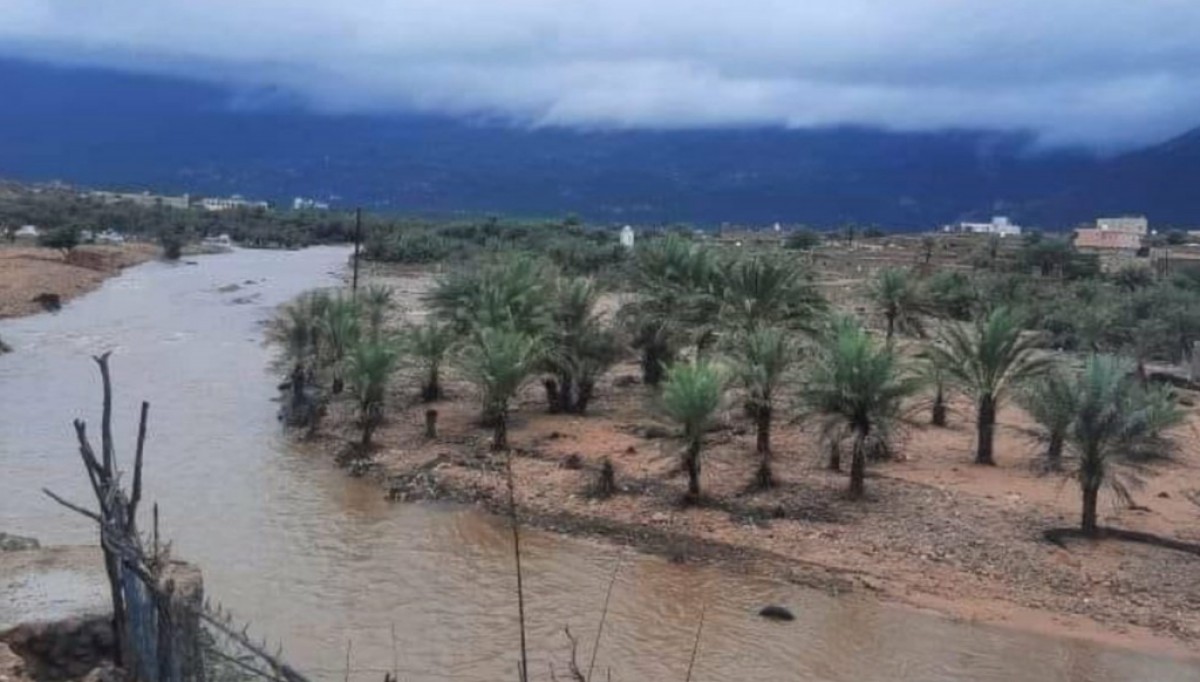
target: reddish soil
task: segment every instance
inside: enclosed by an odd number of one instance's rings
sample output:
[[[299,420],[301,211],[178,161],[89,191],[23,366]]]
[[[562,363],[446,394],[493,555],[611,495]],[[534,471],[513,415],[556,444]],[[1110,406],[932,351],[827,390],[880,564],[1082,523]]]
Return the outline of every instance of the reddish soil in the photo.
[[[1035,463],[1041,447],[1031,438],[1029,418],[1013,405],[1002,408],[996,446],[997,467],[974,466],[971,404],[955,401],[948,429],[927,426],[927,407],[916,403],[898,437],[899,457],[869,466],[866,501],[846,500],[847,474],[829,471],[815,424],[777,422],[773,437],[778,487],[765,493],[747,490],[756,466],[753,426],[734,396],[704,445],[702,485],[705,503],[692,509],[679,506],[687,482],[678,462],[682,446],[675,428],[660,420],[653,391],[639,383],[635,364],[627,362],[615,368],[599,386],[596,401],[587,417],[547,414],[540,385],[528,386],[514,407],[510,435],[516,496],[523,522],[560,532],[596,535],[682,560],[716,560],[735,570],[765,574],[830,591],[866,590],[886,599],[963,618],[1161,653],[1200,655],[1200,558],[1185,552],[1116,540],[1048,542],[1044,531],[1078,524],[1080,502],[1077,483],[1061,474],[1046,474]],[[474,502],[501,513],[506,507],[505,456],[490,453],[490,430],[480,427],[478,398],[469,384],[450,378],[447,400],[428,406],[416,401],[416,376],[398,375],[384,426],[379,429],[371,463],[351,468],[376,477],[396,500],[449,499]],[[1102,500],[1101,524],[1200,543],[1200,416],[1194,412],[1174,436],[1179,449],[1171,458],[1140,467],[1135,509],[1118,506],[1115,499]],[[336,402],[314,444],[319,451],[344,453],[356,437],[352,405]],[[406,272],[377,278],[395,287],[411,318],[420,312],[415,300],[429,284],[428,274]],[[594,499],[588,492],[605,457],[614,462],[619,493],[608,500]],[[439,411],[439,438],[423,438],[424,412],[430,406]]]
[[[42,305],[33,299],[44,293],[57,294],[63,302],[97,288],[102,282],[126,267],[144,262],[156,256],[160,250],[151,244],[129,244],[120,246],[79,246],[66,257],[60,252],[52,249],[32,247],[0,247],[0,318],[21,316],[42,311]]]
[[[752,425],[730,408],[706,440],[703,475],[704,505],[690,509],[678,505],[686,484],[677,459],[681,446],[672,427],[656,421],[653,392],[637,383],[631,363],[614,370],[588,417],[549,415],[535,386],[524,392],[510,430],[517,501],[527,522],[565,532],[598,534],[678,558],[732,560],[740,567],[831,590],[866,589],[896,600],[965,618],[1084,637],[1159,651],[1200,653],[1200,559],[1184,552],[1120,541],[1070,542],[1064,549],[1043,539],[1044,530],[1078,523],[1078,487],[1063,476],[1042,474],[1032,464],[1037,447],[1023,431],[1023,416],[1014,407],[1003,412],[995,468],[971,464],[972,431],[964,413],[954,416],[948,429],[911,425],[903,436],[902,460],[872,464],[865,502],[845,499],[846,475],[826,470],[824,453],[811,429],[780,423],[774,435],[778,488],[765,493],[747,490],[756,466]],[[477,425],[478,406],[467,384],[451,383],[451,399],[433,405],[439,412],[439,438],[429,442],[422,435],[425,406],[413,401],[414,380],[403,380],[388,421],[379,431],[371,470],[396,499],[460,498],[502,511],[507,497],[503,457],[489,452],[490,431]],[[1185,444],[1173,459],[1145,467],[1138,511],[1105,505],[1101,523],[1190,541],[1197,540],[1195,495],[1200,489],[1200,454],[1192,445],[1191,426],[1178,440]],[[349,404],[335,404],[320,442],[332,450],[353,439],[353,412]],[[588,491],[605,457],[614,462],[620,493],[607,500],[592,499]]]

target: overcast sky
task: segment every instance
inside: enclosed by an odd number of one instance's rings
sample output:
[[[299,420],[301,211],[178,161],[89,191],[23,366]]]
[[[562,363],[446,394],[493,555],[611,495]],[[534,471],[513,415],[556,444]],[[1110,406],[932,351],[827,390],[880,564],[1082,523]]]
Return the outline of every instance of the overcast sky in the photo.
[[[283,87],[317,109],[335,111],[414,111],[498,115],[522,124],[673,128],[701,126],[867,124],[902,130],[971,127],[1034,130],[1048,143],[1082,143],[1105,149],[1155,142],[1200,125],[1200,0],[321,0],[0,0],[0,55],[191,76],[241,87]]]

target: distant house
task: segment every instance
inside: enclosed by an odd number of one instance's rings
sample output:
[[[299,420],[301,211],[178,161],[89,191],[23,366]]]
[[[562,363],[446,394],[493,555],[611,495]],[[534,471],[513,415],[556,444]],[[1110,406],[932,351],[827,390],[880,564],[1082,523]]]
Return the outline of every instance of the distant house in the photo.
[[[1087,228],[1076,230],[1074,246],[1080,250],[1119,250],[1135,252],[1141,248],[1143,235],[1135,232]]]
[[[1096,219],[1096,230],[1108,232],[1115,232],[1140,235],[1144,236],[1149,233],[1149,226],[1148,219],[1144,216],[1121,216],[1123,217],[1101,218]]]
[[[234,244],[229,234],[220,234],[222,235],[203,238],[203,243],[208,246],[230,247]]]
[[[105,191],[95,191],[88,193],[90,197],[109,204],[125,202],[144,207],[164,207],[178,209],[186,209],[190,207],[191,201],[190,195],[186,194],[178,196],[160,195],[152,194],[148,192],[132,193]]]
[[[1013,223],[1005,216],[994,216],[991,221],[986,223],[960,222],[952,225],[948,225],[943,228],[943,232],[954,233],[994,234],[1002,237],[1009,236],[1016,236],[1022,234],[1022,227]]]
[[[627,224],[621,229],[619,238],[621,246],[631,250],[634,246],[635,240],[635,234],[633,228]]]
[[[111,229],[107,229],[95,235],[95,242],[99,244],[106,244],[117,245],[125,243],[125,237],[120,233]]]
[[[18,238],[37,238],[40,234],[40,232],[36,226],[27,224],[16,230],[15,235]]]
[[[204,209],[210,211],[221,211],[239,208],[260,208],[265,209],[269,207],[268,203],[264,201],[255,201],[247,200],[239,195],[234,195],[228,198],[218,197],[208,197],[200,200],[199,205]]]
[[[309,198],[299,197],[294,197],[292,205],[293,210],[329,210],[329,203]]]

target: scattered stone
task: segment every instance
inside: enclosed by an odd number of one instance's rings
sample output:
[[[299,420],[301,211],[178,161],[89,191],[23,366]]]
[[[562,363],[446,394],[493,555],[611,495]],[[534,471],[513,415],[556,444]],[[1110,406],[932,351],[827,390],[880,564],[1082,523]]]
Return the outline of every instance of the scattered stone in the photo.
[[[785,607],[778,605],[769,605],[764,607],[759,611],[759,615],[764,618],[777,621],[786,622],[794,621],[795,617],[791,611]]]
[[[648,425],[639,427],[635,431],[636,434],[645,439],[650,440],[666,438],[670,438],[673,434],[668,428],[657,425]]]
[[[625,454],[636,454],[637,452],[636,448],[634,446],[630,445],[625,450]]]
[[[1161,491],[1163,492],[1158,493],[1157,497],[1164,499],[1168,499],[1170,498],[1170,494],[1166,491]]]
[[[55,293],[45,292],[34,297],[32,301],[41,305],[44,310],[52,312],[59,311],[62,307],[61,295]]]
[[[241,288],[238,284],[229,284],[220,287],[216,290],[220,293],[229,293],[237,291]]]
[[[6,552],[34,550],[40,548],[40,544],[37,539],[7,534],[0,531],[0,551]]]
[[[562,468],[570,470],[578,470],[582,468],[583,464],[582,457],[577,453],[571,453],[562,461]]]

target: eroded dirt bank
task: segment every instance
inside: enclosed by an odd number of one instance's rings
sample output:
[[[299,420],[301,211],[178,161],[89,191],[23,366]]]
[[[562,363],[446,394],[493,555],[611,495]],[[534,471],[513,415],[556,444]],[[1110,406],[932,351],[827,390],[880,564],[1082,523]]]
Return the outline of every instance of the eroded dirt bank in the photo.
[[[36,298],[44,294],[57,295],[62,303],[93,290],[110,277],[117,274],[124,268],[150,260],[159,253],[159,248],[151,244],[129,244],[118,246],[79,246],[68,255],[49,248],[0,246],[0,318],[14,317],[43,311],[43,305]]]
[[[1001,412],[996,468],[971,465],[972,436],[969,405],[957,404],[948,429],[928,427],[919,408],[901,436],[903,459],[871,466],[866,502],[845,500],[846,474],[828,471],[814,425],[779,423],[773,438],[779,487],[766,493],[748,490],[756,465],[753,430],[733,395],[717,427],[707,436],[702,479],[706,502],[695,509],[678,506],[686,484],[678,463],[681,444],[672,428],[658,421],[654,393],[639,383],[634,364],[616,366],[601,384],[595,405],[586,417],[547,414],[540,387],[530,387],[519,399],[510,433],[517,500],[525,522],[566,533],[598,535],[645,550],[687,560],[717,560],[735,570],[774,576],[836,593],[855,590],[962,618],[1170,654],[1197,655],[1200,649],[1200,559],[1184,552],[1114,541],[1069,543],[1063,548],[1043,539],[1045,529],[1077,524],[1079,500],[1076,484],[1057,475],[1043,475],[1031,464],[1038,446],[1029,437],[1030,422],[1014,407]],[[402,374],[394,382],[387,422],[378,432],[372,462],[359,471],[373,477],[397,500],[455,499],[503,511],[507,498],[503,457],[489,452],[489,431],[478,425],[478,400],[469,384],[452,377],[448,399],[428,406],[415,400],[416,378]],[[1200,457],[1193,414],[1177,439],[1181,446],[1174,458],[1145,467],[1135,510],[1104,503],[1101,523],[1194,542],[1200,494]],[[334,455],[356,438],[353,410],[348,403],[335,403],[311,449]],[[419,316],[418,296],[431,282],[427,273],[373,278],[395,287],[410,317]],[[604,458],[614,462],[618,494],[598,500],[589,493]],[[439,411],[439,438],[424,438],[425,410]]]

